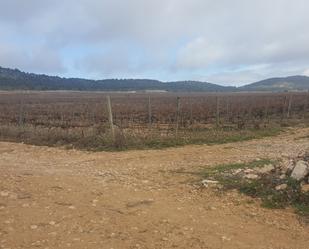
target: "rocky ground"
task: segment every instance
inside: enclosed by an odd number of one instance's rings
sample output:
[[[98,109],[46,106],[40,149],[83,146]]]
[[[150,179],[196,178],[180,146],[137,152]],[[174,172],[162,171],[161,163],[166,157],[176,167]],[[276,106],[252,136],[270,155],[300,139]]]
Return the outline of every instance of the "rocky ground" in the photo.
[[[91,248],[190,248],[217,249],[221,248],[298,249],[309,249],[309,226],[301,221],[291,208],[276,210],[262,208],[259,201],[232,191],[220,193],[210,188],[200,188],[198,177],[189,172],[198,172],[203,168],[225,163],[247,162],[261,158],[286,161],[309,150],[309,128],[289,129],[280,136],[251,141],[210,146],[188,146],[163,150],[130,151],[124,152],[101,152],[95,153],[1,142],[0,145],[0,248],[50,248],[74,248],[78,249]]]
[[[215,167],[205,169],[206,171],[213,172],[208,177],[201,182],[204,187],[213,187],[219,189],[224,189],[224,180],[237,180],[246,183],[253,183],[251,182],[266,179],[270,180],[274,189],[280,191],[287,189],[289,183],[294,186],[294,192],[298,187],[300,193],[309,194],[309,155],[308,151],[303,151],[299,155],[295,155],[291,158],[284,157],[278,160],[274,161],[257,158],[256,160],[246,163],[227,164],[219,165],[219,169]],[[224,166],[224,170],[222,170],[222,166]]]

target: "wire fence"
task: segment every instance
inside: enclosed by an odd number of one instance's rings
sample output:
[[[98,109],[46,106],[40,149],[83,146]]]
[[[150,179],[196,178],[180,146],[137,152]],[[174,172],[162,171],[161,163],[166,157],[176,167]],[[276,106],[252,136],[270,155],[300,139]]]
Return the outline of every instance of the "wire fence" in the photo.
[[[114,125],[122,129],[146,128],[159,129],[184,129],[214,126],[218,127],[237,126],[238,128],[256,126],[262,123],[281,123],[291,120],[307,120],[309,115],[309,93],[221,93],[213,94],[191,93],[159,93],[111,93],[85,92],[1,92],[0,97],[0,125],[28,125],[48,127],[77,128],[106,125],[110,124],[107,100],[107,96],[110,96],[111,106],[111,113]]]

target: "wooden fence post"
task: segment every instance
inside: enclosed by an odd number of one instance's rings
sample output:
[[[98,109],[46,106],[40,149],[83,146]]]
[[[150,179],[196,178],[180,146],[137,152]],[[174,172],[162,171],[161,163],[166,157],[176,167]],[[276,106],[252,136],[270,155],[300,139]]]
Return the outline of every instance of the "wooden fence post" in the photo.
[[[18,121],[18,125],[21,126],[24,124],[24,116],[23,114],[24,110],[24,106],[23,97],[21,97],[19,111]]]
[[[151,102],[151,98],[149,95],[148,100],[148,121],[149,129],[151,129],[152,125],[152,115]]]
[[[270,101],[269,97],[265,97],[267,98],[266,103],[265,113],[265,117],[268,123],[269,123],[269,111]]]
[[[309,89],[307,93],[305,96],[306,100],[304,108],[304,119],[306,119],[307,115],[309,112]]]
[[[227,95],[226,100],[226,121],[228,124],[229,120],[229,116],[230,118],[229,111],[230,107],[229,106],[229,99]]]
[[[287,118],[289,118],[291,113],[292,102],[292,98],[293,96],[291,93],[290,96],[288,104],[287,114]]]
[[[176,138],[178,135],[179,126],[180,114],[180,97],[177,97],[177,105],[176,120]]]
[[[281,121],[284,119],[286,108],[287,97],[285,94],[282,108],[282,116]]]
[[[219,118],[220,120],[219,114],[220,116],[220,111],[219,107],[220,101],[218,96],[216,96],[216,126],[218,129],[219,125],[219,120],[220,122]]]
[[[193,117],[192,104],[192,100],[190,97],[190,125],[194,124],[193,123]]]
[[[110,96],[107,96],[107,103],[108,115],[110,126],[112,138],[113,140],[115,139],[115,135],[113,121],[113,116],[112,112],[111,103]]]

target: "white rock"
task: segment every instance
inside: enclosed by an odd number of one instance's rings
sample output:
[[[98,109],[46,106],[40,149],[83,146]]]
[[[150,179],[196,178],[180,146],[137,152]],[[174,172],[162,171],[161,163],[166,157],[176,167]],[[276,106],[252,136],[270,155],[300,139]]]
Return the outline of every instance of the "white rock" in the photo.
[[[260,177],[258,175],[254,174],[248,174],[244,176],[246,179],[257,179]]]
[[[245,169],[243,172],[247,174],[255,172],[253,169]]]
[[[303,179],[309,172],[309,168],[308,163],[307,163],[304,161],[298,161],[295,166],[292,172],[291,176],[292,178],[297,180],[299,181]]]
[[[301,191],[305,193],[308,192],[309,192],[309,184],[306,184],[301,186]]]
[[[241,169],[235,169],[237,170],[233,171],[233,174],[238,174],[243,172],[243,170]]]
[[[223,236],[220,238],[224,241],[230,241],[232,239],[225,236]]]
[[[275,170],[275,168],[272,164],[268,164],[261,168],[257,168],[256,171],[261,174],[266,174],[271,172]]]
[[[202,184],[206,187],[207,187],[211,184],[214,184],[215,185],[219,183],[220,182],[212,180],[204,179],[202,182]]]
[[[286,178],[286,176],[287,175],[284,174],[280,175],[279,179],[281,179],[281,180]]]
[[[275,187],[275,188],[277,191],[284,190],[287,188],[287,184],[282,184]]]

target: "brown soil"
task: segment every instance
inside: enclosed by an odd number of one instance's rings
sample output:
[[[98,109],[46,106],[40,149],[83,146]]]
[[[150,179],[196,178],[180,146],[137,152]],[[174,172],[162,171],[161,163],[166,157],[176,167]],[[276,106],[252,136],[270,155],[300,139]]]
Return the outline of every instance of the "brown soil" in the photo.
[[[309,148],[308,128],[290,130],[280,136],[258,140],[211,146],[188,146],[163,150],[132,151],[122,152],[102,152],[96,153],[2,142],[0,148],[0,248],[72,248],[76,249],[95,248],[111,249],[124,248],[187,248],[217,249],[221,248],[298,249],[309,249],[309,225],[304,224],[292,210],[272,210],[261,208],[259,202],[232,191],[221,194],[211,189],[199,188],[195,183],[198,178],[188,172],[198,172],[201,167],[214,165],[220,163],[229,163],[254,160],[258,158],[279,158],[293,156]]]

